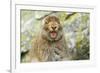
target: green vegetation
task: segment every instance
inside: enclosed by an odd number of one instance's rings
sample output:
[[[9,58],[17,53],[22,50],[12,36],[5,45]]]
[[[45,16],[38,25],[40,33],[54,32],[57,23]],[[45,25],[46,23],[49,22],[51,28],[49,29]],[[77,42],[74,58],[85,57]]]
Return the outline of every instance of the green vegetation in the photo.
[[[89,19],[90,14],[89,13],[81,12],[82,13],[76,12],[67,12],[61,11],[63,12],[46,11],[39,11],[25,10],[21,10],[21,53],[24,52],[25,52],[31,48],[31,43],[33,38],[37,36],[36,35],[39,31],[41,27],[42,23],[42,19],[49,15],[54,15],[58,16],[61,21],[62,24],[64,28],[63,28],[65,33],[66,39],[66,40],[68,43],[68,48],[73,49],[77,52],[77,56],[75,58],[76,60],[80,60],[89,59],[90,55],[89,43],[90,39],[89,41],[90,30],[89,32],[90,26],[89,28],[90,24],[89,26],[90,22],[90,17]]]

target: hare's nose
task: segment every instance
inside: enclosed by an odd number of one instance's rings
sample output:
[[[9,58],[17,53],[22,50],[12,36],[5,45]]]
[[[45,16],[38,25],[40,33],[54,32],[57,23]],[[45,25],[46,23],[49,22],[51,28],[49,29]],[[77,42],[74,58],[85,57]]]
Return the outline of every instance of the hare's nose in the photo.
[[[55,28],[57,27],[52,27],[53,30],[57,29]]]

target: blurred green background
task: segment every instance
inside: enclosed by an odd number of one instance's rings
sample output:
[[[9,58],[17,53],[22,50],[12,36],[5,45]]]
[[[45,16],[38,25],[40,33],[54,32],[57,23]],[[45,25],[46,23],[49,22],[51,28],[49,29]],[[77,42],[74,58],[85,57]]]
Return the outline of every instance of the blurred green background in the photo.
[[[90,30],[89,32],[90,26],[90,15],[89,13],[81,12],[75,12],[59,11],[60,12],[54,11],[43,11],[39,10],[41,11],[29,10],[21,10],[21,15],[20,13],[21,21],[21,33],[20,31],[21,35],[20,37],[21,39],[21,61],[25,60],[24,59],[24,57],[23,57],[25,52],[27,52],[30,48],[31,50],[31,45],[32,41],[35,37],[36,35],[40,30],[42,23],[43,18],[44,18],[49,15],[54,15],[58,17],[59,17],[60,20],[62,25],[63,25],[63,29],[65,33],[66,39],[66,40],[68,43],[68,48],[73,49],[77,52],[77,57],[76,55],[75,60],[82,60],[89,59],[90,54],[89,51],[90,53],[89,49],[90,51],[89,46],[89,40]]]

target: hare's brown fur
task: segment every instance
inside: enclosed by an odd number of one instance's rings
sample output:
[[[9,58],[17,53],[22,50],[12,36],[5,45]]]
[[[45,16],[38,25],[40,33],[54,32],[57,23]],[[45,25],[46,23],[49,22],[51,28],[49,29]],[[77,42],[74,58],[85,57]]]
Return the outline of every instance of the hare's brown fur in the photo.
[[[43,24],[41,32],[37,38],[35,40],[32,45],[32,49],[30,49],[30,50],[26,57],[27,61],[31,61],[29,62],[36,61],[36,62],[39,61],[43,62],[50,61],[56,61],[67,60],[71,59],[70,55],[69,50],[67,47],[67,45],[64,35],[63,28],[58,17],[52,16],[47,16],[44,20],[44,24]],[[55,33],[52,33],[53,32]]]

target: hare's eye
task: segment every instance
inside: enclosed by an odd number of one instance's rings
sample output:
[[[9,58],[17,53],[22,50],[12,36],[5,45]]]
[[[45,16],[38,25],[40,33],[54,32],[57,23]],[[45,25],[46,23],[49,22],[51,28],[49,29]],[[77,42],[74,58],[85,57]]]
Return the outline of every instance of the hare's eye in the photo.
[[[59,30],[62,30],[62,27],[60,25]]]
[[[48,27],[44,27],[44,30],[48,30]]]

